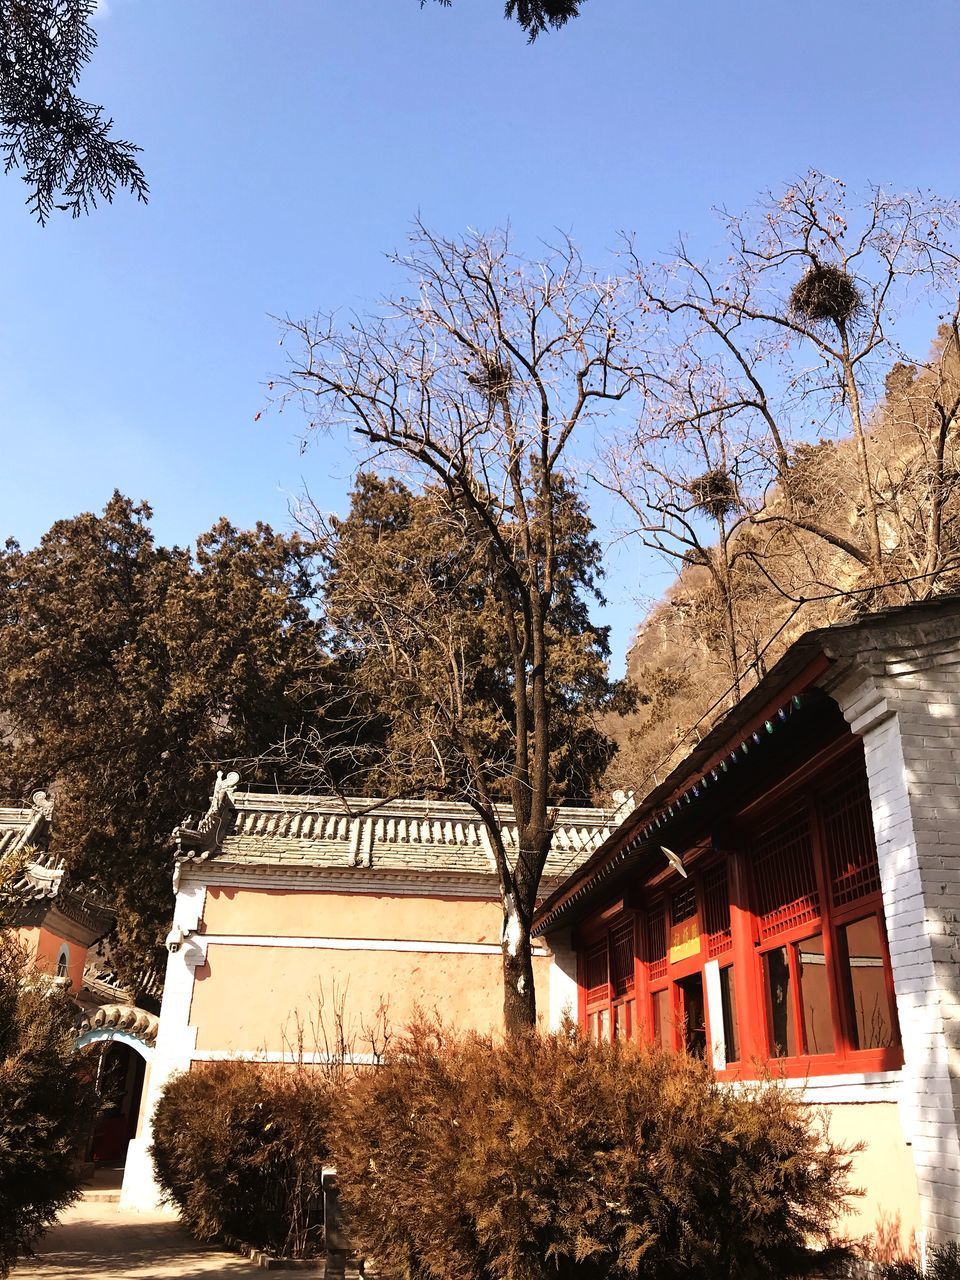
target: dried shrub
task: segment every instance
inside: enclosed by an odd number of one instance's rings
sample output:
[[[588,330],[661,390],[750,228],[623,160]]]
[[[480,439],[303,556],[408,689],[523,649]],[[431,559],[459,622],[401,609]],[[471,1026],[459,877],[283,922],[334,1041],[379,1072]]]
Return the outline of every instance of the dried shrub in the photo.
[[[65,991],[29,966],[21,950],[8,938],[0,938],[0,1276],[7,1276],[16,1259],[30,1250],[59,1212],[79,1196],[80,1180],[77,1159],[95,1112],[96,1101],[86,1058],[75,1053],[75,1010]]]
[[[447,1039],[437,1030],[419,1025],[394,1046],[381,1069],[357,1080],[342,1101],[334,1133],[341,1193],[354,1243],[387,1273],[420,1280],[595,1280],[605,1276],[663,1280],[798,1276],[838,1261],[847,1251],[833,1237],[833,1226],[848,1194],[846,1154],[827,1144],[813,1112],[773,1085],[738,1093],[718,1084],[703,1063],[630,1045],[599,1045],[570,1031],[550,1036],[531,1034],[499,1044],[475,1035]]]
[[[790,296],[790,308],[794,314],[808,321],[817,322],[829,320],[839,327],[845,324],[860,311],[863,305],[863,299],[853,278],[844,270],[836,265],[813,263],[794,287]]]
[[[334,1086],[328,1075],[304,1067],[280,1068],[239,1061],[224,1061],[173,1078],[164,1089],[155,1114],[152,1153],[158,1181],[167,1199],[176,1205],[184,1222],[200,1240],[228,1239],[288,1257],[306,1257],[318,1251],[322,1240],[322,1166],[329,1162],[328,1133]]]
[[[929,1252],[925,1271],[915,1260],[902,1260],[881,1264],[877,1273],[880,1280],[960,1280],[960,1244],[956,1241],[949,1241],[933,1247]]]
[[[738,507],[738,501],[735,483],[730,474],[721,467],[714,467],[692,480],[688,488],[696,508],[718,521]]]

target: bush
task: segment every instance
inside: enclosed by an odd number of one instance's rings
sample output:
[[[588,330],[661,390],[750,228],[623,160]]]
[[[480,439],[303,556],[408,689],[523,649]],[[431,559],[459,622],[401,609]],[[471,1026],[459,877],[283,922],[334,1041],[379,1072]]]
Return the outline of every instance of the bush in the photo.
[[[621,1276],[649,1280],[787,1277],[823,1269],[848,1253],[832,1234],[847,1195],[847,1154],[828,1145],[813,1112],[773,1085],[740,1092],[718,1085],[701,1062],[633,1046],[597,1045],[570,1032],[550,1036],[528,1035],[501,1045],[477,1036],[454,1037],[420,1026],[393,1047],[380,1070],[358,1078],[342,1100],[333,1136],[344,1209],[355,1244],[386,1271],[416,1280],[590,1280]]]
[[[90,1080],[84,1076],[84,1061],[74,1053],[76,1038],[74,1007],[65,992],[28,964],[22,951],[8,938],[0,937],[0,1276],[6,1277],[19,1256],[29,1253],[47,1226],[79,1195],[80,1179],[77,1155],[95,1111],[95,1094]]]
[[[929,1252],[925,1271],[913,1260],[904,1260],[885,1264],[880,1269],[881,1280],[960,1280],[960,1245],[954,1240],[938,1246],[934,1246]]]
[[[169,1081],[156,1108],[152,1150],[157,1178],[166,1198],[176,1205],[185,1224],[202,1240],[227,1239],[289,1257],[309,1256],[318,1250],[322,1234],[321,1166],[329,1161],[327,1140],[333,1085],[325,1076],[304,1067],[282,1068],[237,1061],[209,1064]]]

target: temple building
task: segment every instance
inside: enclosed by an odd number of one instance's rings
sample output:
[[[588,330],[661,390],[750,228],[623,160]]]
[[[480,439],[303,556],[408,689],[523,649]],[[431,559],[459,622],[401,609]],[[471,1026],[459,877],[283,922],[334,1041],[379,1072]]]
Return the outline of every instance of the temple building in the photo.
[[[824,1117],[835,1142],[863,1145],[854,1157],[853,1182],[864,1189],[847,1226],[904,1245],[960,1235],[960,598],[944,597],[808,633],[719,721],[661,785],[616,809],[561,808],[534,929],[537,1006],[550,1026],[571,1014],[591,1037],[655,1040],[671,1050],[704,1057],[732,1089],[767,1075],[787,1082]],[[229,1055],[271,1062],[324,1060],[339,1039],[357,1064],[376,1061],[378,1028],[401,1028],[419,1006],[461,1029],[501,1026],[501,912],[496,875],[483,827],[469,809],[436,802],[284,795],[240,789],[236,774],[219,779],[207,814],[175,832],[175,906],[162,1008],[140,1129],[130,1145],[122,1197],[127,1205],[151,1206],[157,1197],[147,1153],[153,1104],[170,1075]],[[509,849],[517,835],[506,813],[502,829]]]
[[[0,807],[0,856],[10,879],[3,892],[11,905],[10,922],[29,959],[41,970],[64,981],[76,993],[80,993],[89,953],[113,922],[113,912],[101,899],[70,883],[61,859],[48,851],[54,804],[43,791],[37,791],[29,804],[10,804]]]
[[[96,1077],[103,1105],[82,1157],[95,1165],[121,1166],[139,1122],[143,1095],[158,1024],[157,1012],[138,1007],[111,969],[104,939],[114,922],[114,911],[102,896],[73,880],[60,857],[49,850],[55,803],[43,791],[37,791],[29,803],[0,805],[0,863],[3,869],[4,922],[20,944],[28,961],[68,989],[77,1009],[77,1048],[96,1054]],[[146,983],[148,991],[159,998],[159,983]]]
[[[768,1074],[785,1080],[825,1110],[834,1140],[865,1144],[854,1160],[853,1182],[865,1188],[853,1229],[937,1240],[960,1237],[960,599],[950,597],[888,611],[805,635],[568,879],[541,905],[533,934],[553,954],[552,1019],[568,1008],[591,1037],[638,1037],[706,1058],[730,1085]]]
[[[354,1063],[374,1062],[387,1034],[403,1029],[418,1009],[462,1030],[502,1028],[502,909],[493,853],[484,825],[470,807],[449,802],[283,794],[241,789],[237,773],[219,778],[208,812],[197,823],[187,821],[174,833],[175,905],[160,1023],[144,1114],[149,1119],[160,1090],[172,1074],[219,1058],[238,1057],[270,1062],[319,1061],[340,1050]],[[560,807],[544,880],[545,893],[583,862],[615,828],[627,809],[622,808]],[[152,1207],[157,1194],[147,1153],[150,1119],[130,1147],[120,1203],[132,1207]],[[541,945],[534,950],[534,976],[540,1008],[549,1007],[550,955]],[[512,814],[504,813],[501,828],[508,855],[517,843]]]

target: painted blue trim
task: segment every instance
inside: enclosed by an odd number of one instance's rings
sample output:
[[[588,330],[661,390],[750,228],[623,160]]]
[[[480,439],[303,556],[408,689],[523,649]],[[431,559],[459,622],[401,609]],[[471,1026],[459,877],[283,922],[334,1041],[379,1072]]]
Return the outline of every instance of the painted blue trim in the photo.
[[[135,1051],[149,1063],[152,1059],[155,1051],[139,1039],[120,1029],[106,1027],[89,1030],[80,1036],[75,1044],[78,1049],[97,1042],[108,1041],[116,1041],[126,1045]]]

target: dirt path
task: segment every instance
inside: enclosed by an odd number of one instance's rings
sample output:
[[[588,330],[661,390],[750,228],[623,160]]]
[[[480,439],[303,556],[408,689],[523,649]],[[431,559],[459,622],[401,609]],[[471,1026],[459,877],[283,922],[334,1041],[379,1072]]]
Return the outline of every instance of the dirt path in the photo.
[[[245,1280],[265,1273],[245,1259],[196,1244],[172,1216],[121,1211],[115,1203],[84,1199],[64,1212],[59,1223],[46,1234],[36,1258],[24,1260],[13,1272],[13,1280],[59,1280],[63,1278],[90,1280],[106,1277],[116,1280],[155,1280],[223,1277],[227,1280]]]

